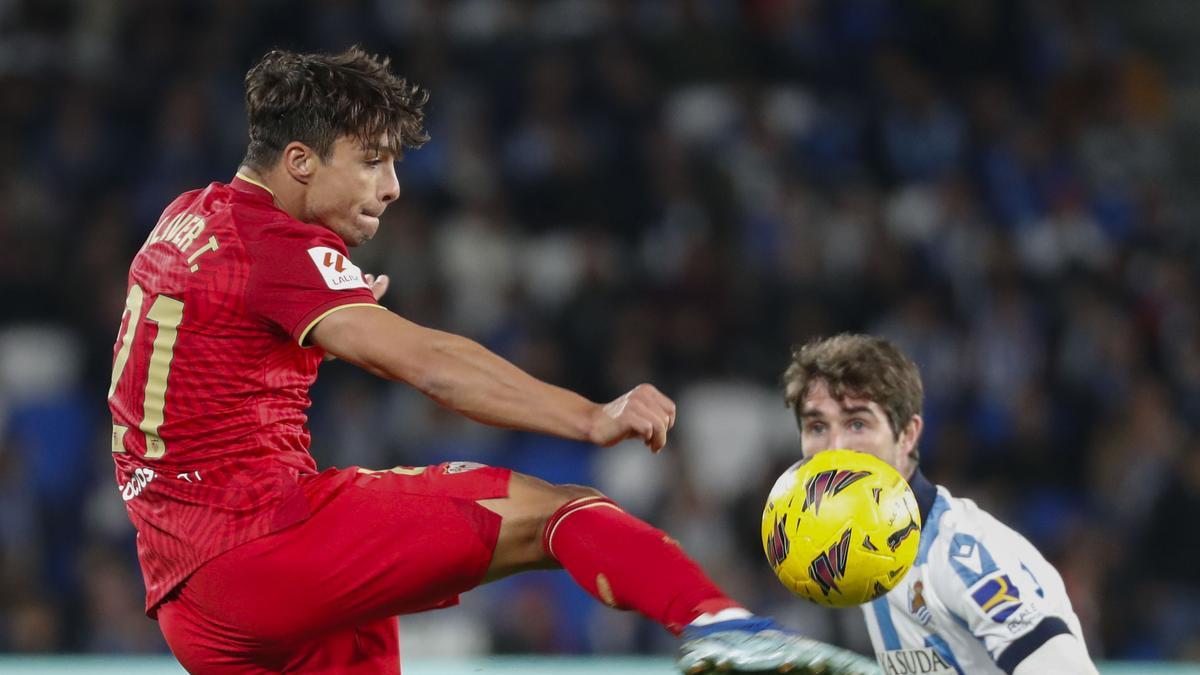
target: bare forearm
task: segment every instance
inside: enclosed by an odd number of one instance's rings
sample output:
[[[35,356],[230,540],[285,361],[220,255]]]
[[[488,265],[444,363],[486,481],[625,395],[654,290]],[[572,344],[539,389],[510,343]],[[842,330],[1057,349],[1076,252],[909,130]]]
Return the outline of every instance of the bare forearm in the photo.
[[[435,337],[428,342],[424,359],[416,371],[403,378],[440,404],[475,420],[494,426],[546,433],[577,440],[587,440],[597,406],[578,394],[540,381],[472,340],[440,331],[431,331]]]
[[[643,383],[603,407],[565,389],[541,382],[472,340],[412,323],[391,312],[377,308],[349,307],[328,314],[312,328],[312,342],[338,357],[385,378],[411,384],[442,405],[478,421],[495,426],[532,431],[592,442],[606,447],[630,438],[641,438],[654,452],[662,448],[675,418],[675,403],[652,386]]]

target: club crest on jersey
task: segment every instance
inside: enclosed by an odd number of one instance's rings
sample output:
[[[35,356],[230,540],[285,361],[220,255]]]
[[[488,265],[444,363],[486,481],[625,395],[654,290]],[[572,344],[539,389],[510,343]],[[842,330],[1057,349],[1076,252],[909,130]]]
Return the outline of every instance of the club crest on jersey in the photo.
[[[771,566],[777,568],[787,556],[790,549],[790,541],[786,534],[786,527],[787,515],[786,513],[781,517],[776,519],[772,532],[768,535],[767,544],[767,554]]]
[[[805,487],[805,499],[801,510],[806,512],[810,506],[814,507],[814,513],[819,514],[820,505],[826,494],[836,495],[852,484],[870,475],[870,471],[853,471],[836,469],[821,472],[810,478]]]
[[[332,248],[323,246],[317,246],[308,249],[308,253],[330,289],[341,290],[356,288],[368,288],[360,269],[356,266],[343,254]]]
[[[914,614],[922,625],[928,625],[931,619],[931,614],[923,594],[923,581],[916,581],[910,589],[909,596],[910,612]]]
[[[841,591],[836,582],[844,577],[849,550],[851,532],[848,528],[843,534],[838,542],[812,560],[809,569],[809,575],[820,587],[827,597],[832,590]]]

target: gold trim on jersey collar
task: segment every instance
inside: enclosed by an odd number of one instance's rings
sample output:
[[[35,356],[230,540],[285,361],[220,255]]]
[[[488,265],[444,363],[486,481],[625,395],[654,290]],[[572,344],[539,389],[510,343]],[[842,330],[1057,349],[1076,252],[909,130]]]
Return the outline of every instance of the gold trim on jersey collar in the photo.
[[[239,171],[235,174],[237,178],[261,188],[269,193],[274,199],[275,195],[274,192],[264,184],[250,177]]]

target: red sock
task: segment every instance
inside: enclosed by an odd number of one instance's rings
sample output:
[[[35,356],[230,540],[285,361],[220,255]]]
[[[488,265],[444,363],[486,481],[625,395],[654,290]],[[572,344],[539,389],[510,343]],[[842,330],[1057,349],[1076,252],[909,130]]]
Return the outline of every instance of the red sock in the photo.
[[[685,553],[680,546],[661,531],[625,513],[612,501],[603,497],[590,497],[573,501],[563,506],[548,520],[542,543],[548,554],[559,562],[584,589],[610,607],[634,610],[658,622],[676,634],[701,614],[741,606],[728,598]]]

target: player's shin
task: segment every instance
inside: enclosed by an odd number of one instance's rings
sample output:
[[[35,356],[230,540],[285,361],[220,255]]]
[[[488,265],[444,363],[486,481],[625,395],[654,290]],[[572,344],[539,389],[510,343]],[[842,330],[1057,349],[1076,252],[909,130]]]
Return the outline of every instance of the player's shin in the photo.
[[[543,545],[547,553],[561,564],[582,587],[595,597],[611,607],[634,610],[660,623],[673,633],[679,634],[685,626],[701,615],[740,606],[727,597],[685,553],[680,546],[663,532],[624,512],[612,501],[603,497],[590,497],[568,502],[549,518],[543,537]]]

